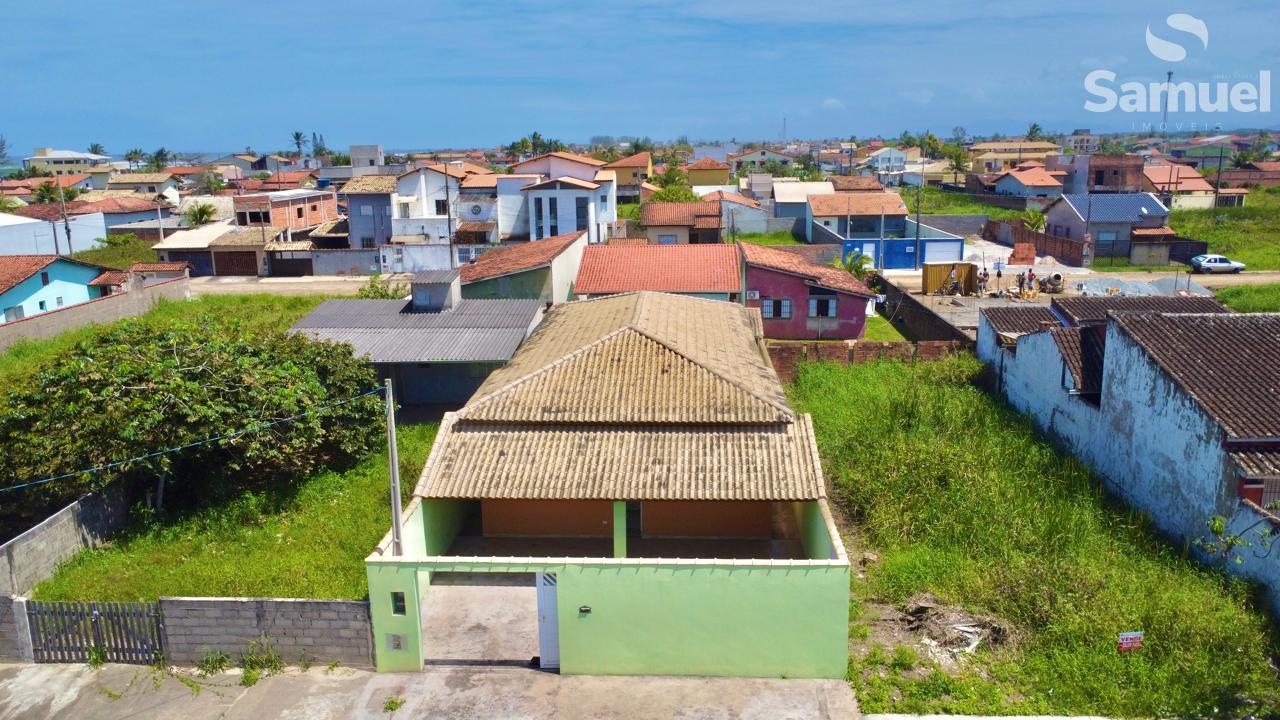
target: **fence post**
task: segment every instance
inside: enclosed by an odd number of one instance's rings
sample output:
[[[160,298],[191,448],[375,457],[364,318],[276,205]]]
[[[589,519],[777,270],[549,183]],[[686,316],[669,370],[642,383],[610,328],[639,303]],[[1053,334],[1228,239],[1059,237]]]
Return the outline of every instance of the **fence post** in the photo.
[[[27,608],[27,597],[13,597],[12,611],[14,616],[14,622],[19,658],[24,662],[34,662],[34,650],[31,626]]]

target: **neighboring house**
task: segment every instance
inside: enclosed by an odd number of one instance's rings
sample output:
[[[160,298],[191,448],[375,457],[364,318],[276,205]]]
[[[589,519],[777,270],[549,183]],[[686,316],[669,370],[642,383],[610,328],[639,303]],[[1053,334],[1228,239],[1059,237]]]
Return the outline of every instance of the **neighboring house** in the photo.
[[[100,212],[104,217],[104,224],[108,230],[120,225],[147,220],[153,221],[169,217],[172,209],[167,203],[151,200],[141,197],[116,197],[80,204],[76,209],[76,214]]]
[[[780,339],[857,339],[863,337],[867,316],[874,313],[875,293],[845,270],[826,265],[816,264],[789,250],[738,242],[745,269],[745,294],[747,306],[759,308],[762,316],[765,337]]]
[[[348,154],[350,158],[352,168],[363,167],[377,167],[385,165],[385,155],[383,146],[375,144],[370,145],[350,145]]]
[[[897,147],[883,147],[869,153],[858,166],[858,170],[861,174],[873,176],[885,186],[896,186],[901,184],[902,176],[906,169],[907,153]]]
[[[211,165],[229,165],[237,167],[241,172],[241,177],[246,177],[262,170],[255,167],[257,156],[253,154],[231,154],[219,158],[212,161]]]
[[[1063,144],[1064,148],[1068,149],[1075,155],[1091,155],[1099,149],[1102,141],[1101,137],[1090,133],[1088,129],[1077,129],[1070,135],[1063,139]]]
[[[879,179],[873,176],[845,175],[834,175],[826,179],[832,184],[835,193],[850,192],[879,192],[884,190],[883,186]]]
[[[1170,147],[1169,155],[1197,169],[1204,168],[1217,169],[1218,167],[1227,168],[1232,167],[1235,150],[1234,145],[1227,141],[1220,141],[1215,143],[1197,144]]]
[[[1048,157],[1061,154],[1062,148],[1057,144],[1045,141],[1001,140],[973,144],[969,148],[973,172],[984,173],[999,173],[1010,169],[1027,160],[1037,160],[1045,162]]]
[[[29,203],[40,184],[51,183],[62,188],[86,191],[92,188],[91,176],[86,174],[76,175],[52,176],[17,179],[9,179],[0,181],[0,195],[17,199]]]
[[[1014,406],[1103,479],[1108,490],[1151,519],[1155,528],[1202,558],[1197,541],[1213,541],[1206,526],[1213,517],[1224,517],[1226,532],[1257,541],[1248,528],[1276,532],[1280,520],[1261,508],[1280,499],[1280,395],[1280,365],[1272,360],[1280,353],[1280,314],[1232,314],[1209,298],[1161,297],[1080,297],[1054,299],[1052,313],[1040,308],[994,308],[980,313],[977,344],[978,356],[991,366],[998,388]],[[1234,549],[1238,562],[1225,562],[1224,569],[1257,581],[1266,588],[1275,609],[1280,610],[1280,557],[1254,547]]]
[[[1143,168],[1144,190],[1156,194],[1169,209],[1200,209],[1215,207],[1214,187],[1194,168],[1179,164],[1165,164],[1163,165],[1148,165]]]
[[[231,220],[219,220],[198,227],[180,230],[167,235],[164,240],[152,246],[159,262],[179,262],[188,264],[191,268],[191,277],[215,275],[212,251],[209,244],[233,228]],[[256,257],[254,271],[248,274],[257,274]]]
[[[1016,169],[1005,172],[994,183],[995,193],[1003,195],[1007,195],[1024,198],[1056,198],[1062,195],[1062,184],[1058,179],[1051,175],[1042,167],[1028,167],[1024,169]]]
[[[903,185],[914,186],[922,186],[939,185],[943,183],[956,182],[961,181],[961,174],[952,171],[950,161],[944,160],[916,159],[918,160],[907,160],[901,180]]]
[[[641,205],[641,223],[644,227],[650,243],[663,245],[699,243],[720,243],[723,224],[720,203],[715,201],[703,201],[694,203],[662,202],[649,202]]]
[[[1064,194],[1130,193],[1143,191],[1144,158],[1135,154],[1114,156],[1094,155],[1052,155],[1045,158],[1044,165],[1047,172],[1062,180]]]
[[[91,285],[93,281],[107,271],[107,268],[51,254],[36,255],[0,255],[0,312],[4,313],[0,324],[15,321],[107,295],[110,290]]]
[[[487,251],[461,267],[462,295],[464,299],[532,299],[554,304],[566,302],[573,295],[573,284],[578,274],[587,240],[586,231],[577,231],[556,237],[522,243]]]
[[[28,170],[33,169],[40,170],[55,176],[88,174],[91,170],[110,164],[111,158],[104,155],[68,150],[59,150],[47,147],[35,148],[35,155],[24,158],[23,167]]]
[[[35,222],[19,223],[12,221],[0,230],[3,241],[0,245],[0,254],[21,254],[36,255],[51,254],[69,255],[75,252],[100,247],[107,236],[106,218],[102,213],[89,210],[80,211],[88,203],[74,202],[65,203],[65,218],[62,203],[38,204],[28,205],[14,210],[13,214]]]
[[[1124,193],[1120,194],[1065,194],[1044,209],[1046,233],[1072,239],[1081,239],[1087,234],[1091,237],[1096,257],[1129,257],[1133,238],[1147,241],[1170,237],[1174,233],[1167,225],[1169,211],[1152,193]]]
[[[145,287],[157,283],[188,276],[190,265],[184,262],[133,262],[127,270],[128,274],[141,276]]]
[[[269,192],[234,197],[233,202],[236,224],[240,226],[268,225],[280,228],[286,228],[294,232],[309,230],[321,224],[337,218],[336,196],[332,190],[296,189]]]
[[[689,184],[693,186],[702,185],[723,185],[729,183],[730,168],[728,164],[710,157],[705,156],[680,168],[687,174]]]
[[[916,269],[924,263],[957,262],[964,258],[964,237],[914,222],[897,192],[878,192],[841,193],[811,196],[807,207],[806,238],[809,243],[839,243],[842,247],[842,256],[864,254],[870,257],[874,266],[881,269]]]
[[[428,602],[445,573],[536,575],[538,640],[519,652],[564,675],[663,675],[842,678],[847,673],[850,566],[829,509],[810,417],[794,412],[768,359],[758,311],[740,305],[654,293],[637,293],[557,305],[505,366],[493,372],[462,410],[446,414],[401,526],[401,553],[386,538],[366,560],[373,633],[379,640],[378,671],[419,671],[449,631]],[[515,631],[500,620],[480,620],[479,609],[497,600],[483,583],[463,581],[475,598],[477,642],[509,641]]]
[[[617,221],[616,171],[605,168],[603,162],[591,158],[563,152],[553,152],[515,164],[512,169],[515,174],[540,174],[545,180],[525,186],[523,191],[527,198],[528,209],[529,237],[534,240],[577,230],[587,230],[590,243],[602,243],[610,236],[609,228]]]
[[[297,171],[277,171],[261,181],[261,185],[258,189],[262,191],[271,191],[315,188],[317,184],[317,176],[315,172],[308,170],[301,170]]]
[[[733,192],[720,190],[703,195],[703,200],[719,203],[721,215],[721,225],[724,236],[730,239],[745,233],[769,233],[768,213],[761,207],[760,203]]]
[[[392,241],[394,209],[397,199],[397,177],[388,175],[368,175],[353,178],[345,184],[337,195],[347,203],[348,229],[351,248],[373,249]]]
[[[644,182],[653,175],[652,153],[645,151],[615,161],[604,166],[604,168],[615,172],[617,180],[617,194],[619,202],[639,202],[641,198],[641,187]]]
[[[640,291],[649,291],[687,295],[713,300],[736,301],[740,296],[742,281],[738,250],[734,245],[720,243],[713,245],[594,245],[586,248],[573,289],[575,295],[586,298]]]
[[[806,206],[810,196],[819,195],[829,195],[835,193],[834,185],[830,181],[812,182],[790,182],[774,179],[772,186],[773,204],[773,216],[779,218],[801,218],[806,216]]]
[[[753,170],[763,168],[768,162],[775,162],[783,168],[789,167],[797,159],[793,156],[765,148],[761,148],[737,153],[729,154],[727,160],[733,174],[736,175]]]
[[[416,273],[411,284],[410,300],[373,300],[343,299],[326,301],[290,328],[313,338],[352,345],[355,356],[367,359],[377,371],[380,379],[391,378],[396,401],[404,404],[461,403],[471,396],[493,370],[505,364],[541,319],[544,304],[534,299],[462,299],[458,269]]]

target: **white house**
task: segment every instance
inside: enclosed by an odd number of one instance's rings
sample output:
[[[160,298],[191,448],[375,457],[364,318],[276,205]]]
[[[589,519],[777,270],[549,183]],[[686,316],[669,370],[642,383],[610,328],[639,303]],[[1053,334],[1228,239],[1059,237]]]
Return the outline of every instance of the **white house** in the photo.
[[[727,159],[733,174],[738,174],[745,170],[763,168],[768,162],[775,162],[783,168],[789,167],[797,159],[793,156],[765,148],[759,148],[729,155]]]
[[[859,165],[859,172],[864,175],[872,175],[876,177],[886,186],[895,186],[901,184],[901,180],[906,168],[907,156],[903,151],[895,147],[886,146],[871,152]]]
[[[602,243],[609,237],[611,226],[617,222],[616,171],[605,169],[602,161],[565,152],[552,152],[512,165],[512,173],[541,175],[544,179],[524,186],[522,190],[527,198],[529,237],[534,240],[579,230],[588,232],[588,243]]]
[[[102,212],[70,216],[65,221],[60,217],[50,220],[0,213],[0,255],[62,255],[99,247],[107,235],[106,220]],[[70,244],[67,235],[68,226],[70,230]]]

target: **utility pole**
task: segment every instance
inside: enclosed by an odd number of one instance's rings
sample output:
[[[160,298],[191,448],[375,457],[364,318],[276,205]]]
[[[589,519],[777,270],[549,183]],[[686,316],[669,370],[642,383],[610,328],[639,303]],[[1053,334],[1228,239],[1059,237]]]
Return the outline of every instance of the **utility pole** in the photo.
[[[917,203],[915,233],[915,256],[914,261],[917,267],[922,269],[922,263],[920,259],[920,229],[922,198],[923,176],[923,170],[922,172],[921,185],[917,186]]]
[[[1223,169],[1224,155],[1225,147],[1220,144],[1216,181],[1215,179],[1214,200],[1214,208],[1218,206],[1220,190],[1222,181],[1221,176]]]
[[[1163,143],[1162,152],[1167,156],[1169,152],[1169,139],[1168,124],[1167,120],[1169,104],[1169,97],[1171,89],[1172,70],[1168,70],[1167,73],[1164,97],[1162,117]]]
[[[387,378],[384,383],[384,395],[388,450],[388,459],[390,475],[390,497],[392,521],[392,556],[402,556],[402,519],[401,496],[395,421],[395,406],[391,379]]]
[[[61,213],[68,246],[68,256],[74,253],[71,238],[71,231],[66,210],[65,195],[65,190],[61,176],[55,176],[54,182],[58,184]],[[55,228],[55,241],[56,239],[56,226]]]
[[[159,242],[163,242],[165,240],[165,236],[163,222],[163,217],[161,211],[162,209],[158,202],[156,210],[158,223]]]

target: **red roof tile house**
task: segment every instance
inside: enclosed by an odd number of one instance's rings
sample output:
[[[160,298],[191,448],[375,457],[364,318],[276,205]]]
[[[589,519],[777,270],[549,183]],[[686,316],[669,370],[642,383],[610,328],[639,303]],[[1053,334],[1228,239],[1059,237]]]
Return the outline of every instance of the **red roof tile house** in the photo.
[[[641,206],[641,223],[645,228],[650,243],[667,245],[676,244],[721,243],[721,230],[723,226],[720,201],[704,201],[693,203],[665,202],[650,202]]]
[[[581,298],[596,297],[636,291],[654,291],[736,302],[741,288],[741,277],[737,247],[721,243],[714,245],[591,245],[585,249],[574,288],[574,294]]]
[[[761,309],[765,337],[773,339],[858,339],[864,335],[867,316],[873,312],[875,295],[868,287],[844,270],[814,263],[799,254],[786,249],[739,243],[744,266],[746,305]]]
[[[584,230],[554,237],[521,243],[485,252],[461,267],[461,291],[463,299],[534,299],[554,304],[565,302],[571,298],[574,283],[578,274],[588,235]]]

